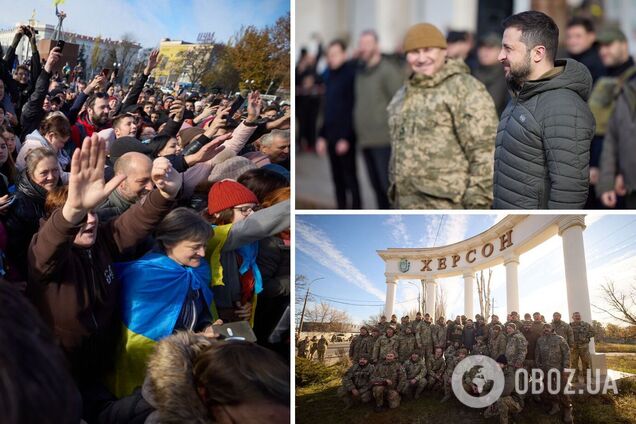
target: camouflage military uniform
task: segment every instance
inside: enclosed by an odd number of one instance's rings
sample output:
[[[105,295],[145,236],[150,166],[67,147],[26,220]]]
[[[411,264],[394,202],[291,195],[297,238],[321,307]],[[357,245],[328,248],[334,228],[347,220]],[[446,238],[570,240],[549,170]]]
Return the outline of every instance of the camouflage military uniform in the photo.
[[[440,346],[444,350],[446,346],[447,334],[447,326],[444,324],[437,323],[431,326],[434,347]]]
[[[458,350],[454,345],[450,345],[444,352],[444,357],[445,357],[447,362],[449,361],[447,360],[454,358],[457,354],[457,350]]]
[[[489,353],[489,349],[487,345],[482,342],[483,343],[479,343],[475,344],[471,353],[473,355],[479,355],[490,356]]]
[[[353,362],[357,362],[361,355],[367,355],[370,359],[373,353],[373,349],[375,341],[371,335],[356,335],[350,344],[349,355]]]
[[[392,361],[385,361],[375,366],[375,370],[372,376],[372,393],[378,407],[383,406],[385,395],[388,402],[389,408],[397,408],[400,403],[400,396],[398,392],[398,387],[405,378],[404,370],[401,365],[396,359]],[[385,380],[390,380],[392,384],[387,384]]]
[[[380,332],[380,336],[382,336],[386,334],[386,330],[389,326],[389,322],[385,322],[387,321],[383,322],[379,322],[376,326]]]
[[[590,369],[590,363],[589,344],[590,338],[594,336],[593,330],[590,324],[584,321],[576,322],[572,321],[570,324],[573,334],[573,344],[571,347],[571,364],[576,370],[574,379],[578,379],[579,375],[579,357],[581,362],[582,372],[584,380],[587,379],[587,370]]]
[[[525,323],[522,332],[528,343],[527,350],[526,358],[524,362],[524,366],[529,370],[533,368],[535,363],[535,351],[537,340],[542,336],[543,332],[543,323],[535,321],[536,322]]]
[[[500,424],[508,424],[509,420],[510,414],[518,414],[523,408],[523,400],[518,394],[514,393],[514,382],[515,370],[511,367],[505,367],[503,371],[505,380],[504,389],[498,400],[487,408],[484,412],[484,417],[487,418],[493,417],[498,415],[500,418]]]
[[[504,338],[505,336],[505,329],[502,323],[498,321],[499,322],[494,323],[492,322],[486,325],[485,331],[485,335],[488,340],[493,336],[494,330],[494,326],[498,324],[501,328],[501,333],[504,334]]]
[[[363,367],[356,363],[349,368],[343,377],[342,381],[342,385],[338,390],[338,394],[348,406],[352,406],[356,400],[366,403],[370,401],[372,397],[371,385],[371,381],[375,368],[371,363]],[[357,397],[352,394],[352,389],[357,389],[360,395]]]
[[[409,359],[403,362],[403,366],[405,374],[405,380],[403,380],[399,390],[401,394],[411,397],[414,395],[415,399],[419,398],[420,395],[427,385],[427,381],[425,377],[427,373],[427,369],[425,361],[419,358],[415,363],[412,359]],[[416,383],[412,383],[414,379]]]
[[[298,349],[298,356],[303,358],[307,357],[309,341],[308,339],[302,339],[304,340],[299,341],[297,345]]]
[[[446,368],[446,362],[443,356],[438,358],[434,357],[430,359],[428,374],[428,388],[434,388],[438,387],[443,388],[445,370]]]
[[[324,358],[327,347],[330,343],[323,337],[321,337],[318,342],[317,344],[318,360],[322,362],[324,362]]]
[[[535,356],[536,366],[540,368],[544,371],[544,387],[548,387],[547,383],[548,373],[549,369],[556,369],[561,372],[569,366],[570,354],[568,346],[564,338],[554,333],[540,337],[537,342],[535,352]],[[552,395],[545,389],[542,396],[554,404],[560,404],[564,410],[571,410],[572,404],[569,395],[563,393],[566,387],[567,380],[562,377],[560,381],[561,387],[561,393]],[[557,386],[555,381],[552,381],[552,387],[556,388]],[[549,376],[554,380],[556,379],[556,375],[552,374]]]
[[[373,361],[376,362],[381,361],[385,358],[387,353],[392,352],[396,353],[396,356],[399,351],[399,342],[398,337],[394,335],[390,337],[384,335],[379,337],[374,346],[373,353]]]
[[[399,362],[403,362],[410,358],[411,355],[415,350],[416,339],[414,334],[410,333],[405,333],[396,337],[398,337]]]
[[[420,356],[427,361],[433,353],[433,348],[432,325],[424,320],[423,320],[420,324],[418,329],[416,333],[416,338],[417,344],[420,350]]]
[[[463,330],[463,325],[455,323],[453,323],[451,327],[450,327],[448,331],[449,333],[449,340],[451,343],[454,342],[458,342],[461,344],[462,340]]]
[[[423,320],[421,319],[419,320],[415,319],[415,320],[410,322],[409,325],[410,323],[411,330],[413,334],[416,334],[417,329],[419,325]]]
[[[494,332],[491,336],[488,341],[488,345],[489,349],[490,357],[496,360],[499,356],[505,354],[507,342],[505,335],[501,332],[495,337]]]
[[[462,359],[459,358],[459,356],[452,356],[450,359],[446,358],[446,366],[444,374],[444,393],[445,397],[450,396],[452,392],[452,377],[454,370],[457,365]]]
[[[315,336],[311,339],[310,344],[309,358],[313,360],[314,355],[317,350],[318,342],[317,338]]]
[[[508,336],[505,354],[507,360],[509,365],[513,367],[518,368],[522,367],[526,356],[528,343],[524,336],[520,332],[519,330],[515,330],[512,334]]]
[[[574,337],[573,332],[571,326],[567,323],[561,320],[557,322],[553,320],[552,325],[556,334],[557,334],[564,338],[570,348],[574,345]]]
[[[494,103],[483,84],[469,74],[469,69],[462,60],[449,59],[441,70],[432,76],[414,75],[394,96],[388,107],[392,149],[392,154],[389,169],[389,198],[396,209],[425,209],[490,208],[492,201],[492,184],[494,160],[494,145],[498,120]]]

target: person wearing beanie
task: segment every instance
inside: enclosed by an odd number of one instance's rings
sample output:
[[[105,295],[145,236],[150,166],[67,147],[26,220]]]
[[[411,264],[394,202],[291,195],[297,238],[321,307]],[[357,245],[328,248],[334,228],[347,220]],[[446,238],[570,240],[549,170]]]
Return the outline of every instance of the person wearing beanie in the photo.
[[[215,166],[209,176],[208,181],[211,182],[215,182],[227,179],[236,181],[241,175],[247,171],[254,169],[257,169],[257,166],[247,158],[240,156],[235,156]]]
[[[209,192],[207,210],[208,218],[214,227],[213,235],[206,244],[206,258],[209,262],[212,273],[212,290],[214,294],[215,319],[220,318],[225,322],[247,320],[254,327],[254,315],[257,296],[263,289],[263,282],[256,261],[259,240],[275,235],[289,228],[290,224],[290,201],[286,200],[264,209],[259,210],[256,195],[240,183],[228,179],[214,183]]]
[[[404,41],[404,51],[412,74],[397,92],[388,107],[392,152],[389,170],[390,181],[389,196],[392,207],[400,209],[489,209],[492,201],[492,174],[495,136],[498,121],[493,101],[483,84],[471,75],[465,63],[459,59],[447,59],[447,41],[438,28],[428,23],[419,23],[408,29]]]

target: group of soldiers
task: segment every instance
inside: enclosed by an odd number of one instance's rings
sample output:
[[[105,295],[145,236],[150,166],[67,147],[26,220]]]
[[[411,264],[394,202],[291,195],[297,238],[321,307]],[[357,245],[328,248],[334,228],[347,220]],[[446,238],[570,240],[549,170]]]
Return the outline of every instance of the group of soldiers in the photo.
[[[303,339],[297,342],[298,356],[303,358],[307,358],[313,360],[316,353],[318,361],[324,362],[325,354],[329,343],[325,337],[322,334],[319,339],[314,335],[310,340],[308,335]]]
[[[517,368],[541,369],[547,377],[549,369],[558,369],[563,376],[565,368],[576,368],[574,380],[578,382],[581,375],[585,381],[590,366],[589,343],[594,334],[591,324],[581,320],[580,314],[575,311],[569,324],[561,320],[561,314],[555,311],[552,322],[547,323],[541,313],[526,314],[521,321],[518,312],[510,312],[505,323],[500,323],[498,315],[492,315],[489,324],[478,314],[474,321],[459,315],[454,322],[441,317],[433,324],[430,315],[418,313],[414,321],[405,315],[399,324],[394,314],[389,322],[384,315],[372,329],[364,325],[350,344],[349,356],[353,364],[344,375],[338,394],[345,402],[348,408],[359,402],[365,403],[375,399],[375,411],[399,407],[402,398],[420,398],[424,391],[443,391],[442,403],[452,398],[452,376],[456,366],[468,355],[484,355],[494,359],[502,368],[505,379],[504,391],[498,401],[485,410],[485,416],[499,415],[502,423],[508,422],[509,415],[520,412],[523,407],[523,396],[515,392],[515,377]],[[543,400],[549,407],[549,414],[554,415],[561,411],[564,422],[572,422],[572,404],[569,396],[562,394],[567,378],[562,381],[561,394],[551,395],[546,392]],[[467,374],[463,380],[464,390],[475,396],[482,395]]]

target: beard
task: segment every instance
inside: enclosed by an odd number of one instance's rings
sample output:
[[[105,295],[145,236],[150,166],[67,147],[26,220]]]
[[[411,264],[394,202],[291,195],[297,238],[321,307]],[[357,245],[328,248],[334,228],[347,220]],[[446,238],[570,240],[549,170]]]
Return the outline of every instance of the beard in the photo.
[[[518,65],[513,66],[511,63],[508,63],[510,67],[508,74],[506,76],[506,81],[510,89],[515,93],[519,93],[524,84],[528,79],[531,72],[531,61],[529,53],[523,62]]]

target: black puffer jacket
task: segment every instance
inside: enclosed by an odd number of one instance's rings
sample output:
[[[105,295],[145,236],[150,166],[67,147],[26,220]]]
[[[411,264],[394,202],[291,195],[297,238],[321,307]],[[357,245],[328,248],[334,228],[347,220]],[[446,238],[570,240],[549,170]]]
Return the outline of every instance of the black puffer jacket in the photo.
[[[29,244],[33,236],[39,230],[39,220],[45,216],[45,211],[44,206],[47,193],[44,188],[36,184],[27,176],[26,172],[22,172],[18,179],[15,200],[8,212],[6,218],[6,225],[8,236],[7,256],[11,264],[16,267],[20,275],[25,279],[27,275],[27,252]]]
[[[591,92],[592,80],[590,73],[585,66],[571,59],[555,61],[555,67],[564,67],[561,73],[551,78],[526,82],[517,97],[512,99],[504,111],[497,131],[494,174],[494,209],[579,209],[584,207],[588,193],[590,144],[595,130],[595,120],[586,102]]]

